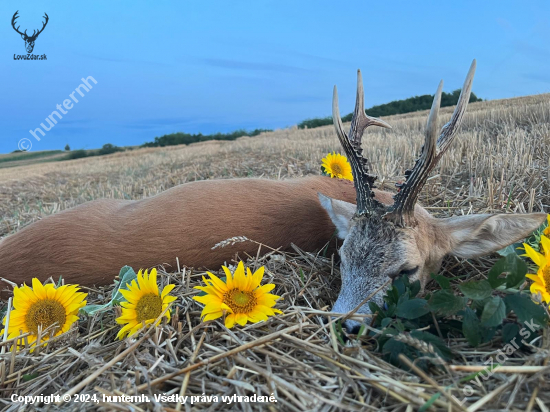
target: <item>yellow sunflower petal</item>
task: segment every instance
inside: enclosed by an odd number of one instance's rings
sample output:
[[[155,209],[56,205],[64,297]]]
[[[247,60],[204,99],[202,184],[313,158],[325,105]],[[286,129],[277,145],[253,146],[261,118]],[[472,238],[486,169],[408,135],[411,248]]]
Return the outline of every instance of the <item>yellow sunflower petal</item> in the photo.
[[[214,312],[210,313],[205,316],[204,315],[203,322],[205,322],[210,320],[214,320],[222,317],[223,315],[223,311],[217,311],[219,312]]]
[[[228,267],[222,266],[222,268],[226,276],[226,283],[228,290],[233,289],[234,287],[233,277]]]
[[[228,290],[227,284],[222,281],[222,280],[212,273],[208,272],[207,273],[209,276],[213,286],[220,292],[222,293]]]
[[[524,246],[527,254],[530,258],[537,266],[542,267],[540,266],[545,266],[547,262],[545,257],[541,254],[533,249],[531,246],[524,242]]]
[[[242,261],[240,261],[237,266],[236,270],[233,274],[234,287],[239,289],[241,290],[245,290],[246,284],[246,280],[244,266]]]
[[[221,309],[230,313],[233,314],[234,312],[227,304],[223,303],[221,303],[220,306]]]
[[[225,327],[229,329],[233,327],[235,324],[235,316],[234,314],[230,314],[226,316],[225,321]]]
[[[250,290],[254,290],[260,285],[264,275],[265,270],[264,266],[263,266],[259,268],[252,274],[252,278],[249,286]]]
[[[264,313],[261,311],[257,309],[255,309],[248,315],[252,322],[268,321],[268,316]]]
[[[157,272],[156,268],[152,268],[149,274],[149,281],[148,283],[149,289],[153,294],[158,295],[159,293],[157,281]]]
[[[200,303],[206,304],[211,303],[221,303],[221,300],[216,296],[209,295],[206,295],[202,296],[194,296],[192,299]]]
[[[161,298],[163,298],[169,294],[175,287],[177,285],[173,284],[169,284],[164,287],[161,294]]]
[[[220,292],[212,286],[195,286],[194,289],[200,290],[208,294],[209,295],[216,296],[219,298],[221,298],[222,297],[222,293]]]
[[[275,284],[266,284],[256,289],[256,296],[260,296],[262,294],[267,293],[274,289],[275,288]]]
[[[245,326],[248,320],[248,316],[245,314],[237,313],[239,314],[235,314],[235,322],[242,326]]]
[[[541,283],[539,284],[543,285],[543,281],[538,275],[530,274],[526,274],[526,277],[536,282],[537,283]]]
[[[201,313],[201,316],[215,312],[222,312],[222,310],[219,304],[207,304],[203,309]]]
[[[550,239],[547,237],[543,235],[544,236],[541,236],[540,242],[542,246],[542,248],[545,253],[545,255],[550,255]]]
[[[32,289],[36,296],[40,299],[46,299],[47,297],[46,291],[44,287],[40,281],[36,278],[33,278],[32,281],[33,288]]]

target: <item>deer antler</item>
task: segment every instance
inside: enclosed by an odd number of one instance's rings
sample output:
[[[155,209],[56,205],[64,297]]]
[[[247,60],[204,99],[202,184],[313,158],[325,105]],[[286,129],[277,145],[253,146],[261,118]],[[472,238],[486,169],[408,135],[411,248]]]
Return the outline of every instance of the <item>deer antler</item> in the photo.
[[[34,32],[33,30],[33,36],[31,37],[36,37],[43,31],[47,24],[49,20],[47,13],[44,14],[46,15],[42,17],[45,18],[45,23],[44,21],[43,26],[35,35]]]
[[[16,11],[13,16],[12,19],[12,26],[16,32],[20,34],[21,35],[27,36],[25,30],[25,33],[22,33],[18,30],[20,26],[19,26],[16,28],[15,26],[16,20],[19,16],[18,15],[18,11]]]
[[[352,117],[349,135],[344,132],[343,125],[339,114],[337,88],[334,86],[333,101],[333,120],[337,135],[351,165],[357,196],[357,207],[356,216],[371,215],[377,209],[383,207],[379,202],[374,199],[374,194],[371,189],[373,188],[376,177],[368,173],[368,161],[362,155],[361,141],[364,131],[368,126],[373,125],[388,128],[392,128],[387,123],[379,119],[365,115],[364,106],[364,96],[362,78],[360,70],[358,70],[357,81],[357,93],[355,109]]]
[[[399,184],[400,190],[394,197],[394,202],[384,217],[399,226],[413,226],[417,224],[414,215],[414,209],[420,192],[425,184],[430,173],[448,148],[455,136],[467,107],[469,100],[477,62],[474,58],[465,81],[456,107],[450,120],[441,130],[439,138],[437,136],[437,123],[443,85],[443,81],[441,81],[435,95],[431,110],[427,122],[425,142],[422,148],[421,155],[412,170],[405,171],[406,180],[405,184]]]

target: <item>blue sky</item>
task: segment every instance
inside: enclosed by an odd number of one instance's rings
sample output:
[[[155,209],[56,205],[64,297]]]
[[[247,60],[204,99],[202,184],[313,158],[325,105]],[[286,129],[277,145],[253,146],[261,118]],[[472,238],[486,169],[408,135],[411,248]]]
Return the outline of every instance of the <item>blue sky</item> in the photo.
[[[101,147],[105,142],[120,145],[137,145],[170,132],[226,132],[241,128],[278,128],[292,125],[306,118],[330,115],[333,84],[338,84],[342,114],[351,112],[354,102],[356,68],[360,68],[364,75],[367,107],[397,99],[434,92],[440,79],[445,79],[445,92],[459,88],[473,58],[477,59],[478,67],[473,90],[481,98],[492,99],[550,92],[550,2],[546,1],[413,1],[206,1],[60,1],[27,1],[0,2],[0,63],[2,91],[0,95],[0,154],[16,150],[20,138],[31,138],[34,150],[62,149],[67,142],[73,149]],[[79,85],[89,75],[98,83],[76,103],[39,142],[28,131],[37,128]],[[24,42],[11,26],[11,17],[19,9],[21,30],[41,27],[43,12],[49,13],[48,27],[37,38],[33,54],[47,54],[47,61],[14,61],[14,54],[26,54]]]

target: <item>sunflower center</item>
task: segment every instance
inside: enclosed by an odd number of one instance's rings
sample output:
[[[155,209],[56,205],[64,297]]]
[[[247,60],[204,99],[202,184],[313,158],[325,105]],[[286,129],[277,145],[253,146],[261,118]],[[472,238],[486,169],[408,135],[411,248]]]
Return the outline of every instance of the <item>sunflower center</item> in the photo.
[[[43,299],[32,304],[29,308],[25,317],[25,323],[29,331],[30,331],[35,335],[37,335],[39,326],[41,327],[42,331],[54,324],[58,325],[53,328],[54,332],[60,329],[65,324],[66,318],[66,314],[65,309],[61,303],[52,299]]]
[[[154,320],[161,314],[162,310],[162,300],[160,296],[155,294],[147,294],[140,298],[140,299],[136,305],[137,321],[141,323],[141,322],[149,320]]]
[[[230,307],[234,313],[250,313],[257,303],[257,300],[254,292],[243,291],[235,288],[224,293],[223,298],[223,303]]]
[[[543,270],[542,272],[546,290],[549,294],[550,292],[550,265],[546,265]]]
[[[342,174],[342,169],[341,165],[337,163],[333,163],[331,166],[331,167],[333,174]]]

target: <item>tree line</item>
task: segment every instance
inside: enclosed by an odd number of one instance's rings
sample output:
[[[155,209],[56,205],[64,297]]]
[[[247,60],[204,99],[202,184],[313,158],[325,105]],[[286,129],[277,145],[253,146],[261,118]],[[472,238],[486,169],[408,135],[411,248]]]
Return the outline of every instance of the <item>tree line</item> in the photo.
[[[434,95],[422,95],[400,100],[396,100],[385,104],[373,106],[366,110],[369,116],[378,117],[407,113],[430,109],[433,101]],[[306,119],[298,124],[298,128],[312,128],[329,125],[333,123],[332,117]],[[451,93],[442,92],[441,107],[453,106],[457,104],[461,90],[457,89]],[[482,99],[477,97],[472,91],[469,102],[473,102],[482,101]],[[351,121],[352,112],[342,118],[343,122]]]
[[[182,132],[167,134],[160,137],[155,137],[154,141],[145,143],[140,147],[161,147],[174,145],[187,144],[211,140],[234,140],[240,137],[247,136],[251,137],[256,136],[263,132],[272,131],[269,129],[256,129],[252,131],[247,131],[242,129],[229,133],[203,134],[199,133],[195,134],[184,133]]]

